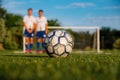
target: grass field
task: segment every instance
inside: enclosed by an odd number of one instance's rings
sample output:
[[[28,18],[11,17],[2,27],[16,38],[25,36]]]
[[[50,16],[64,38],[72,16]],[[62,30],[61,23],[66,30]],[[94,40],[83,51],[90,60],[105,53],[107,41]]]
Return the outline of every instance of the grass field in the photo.
[[[35,55],[37,54],[31,54],[27,55],[23,54],[16,54],[11,51],[0,51],[0,80],[39,80],[37,79],[42,80],[120,80],[120,55],[118,50],[115,54],[113,51],[113,54],[103,54],[105,53],[99,54],[81,54],[77,53],[77,54],[72,53],[69,57],[65,58],[51,58],[49,57],[45,54]],[[108,53],[112,52],[110,51],[106,52]]]

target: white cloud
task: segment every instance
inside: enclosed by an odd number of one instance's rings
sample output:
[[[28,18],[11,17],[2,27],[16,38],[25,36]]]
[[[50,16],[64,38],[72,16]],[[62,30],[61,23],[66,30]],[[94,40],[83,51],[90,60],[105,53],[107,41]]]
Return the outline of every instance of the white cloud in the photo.
[[[90,15],[88,16],[89,15],[82,17],[84,18],[75,19],[74,21],[72,20],[64,20],[63,23],[64,26],[68,25],[69,26],[73,25],[74,26],[97,26],[101,27],[105,26],[110,27],[113,29],[113,28],[118,29],[120,29],[120,16],[92,16]]]
[[[78,2],[80,3],[72,3],[71,5],[75,7],[83,7],[81,8],[88,7],[92,7],[96,5],[93,3],[82,3]]]
[[[29,3],[36,3],[40,2],[40,0],[29,0]]]
[[[100,20],[98,21],[102,20],[106,20],[109,21],[107,20],[111,21],[116,20],[120,21],[120,16],[100,16],[98,17],[89,17],[86,19],[97,21],[95,20]]]
[[[13,13],[23,15],[27,14],[27,10],[14,10],[11,12],[15,12]]]
[[[88,3],[90,2],[87,3],[79,2],[75,2],[64,6],[56,6],[56,8],[60,9],[73,8],[83,8],[90,7],[94,7],[96,5],[93,3]]]
[[[120,5],[118,6],[109,6],[103,8],[105,9],[120,9]]]
[[[16,7],[21,5],[21,7],[24,3],[25,2],[13,1],[8,1],[10,2],[5,1],[3,5],[3,7],[8,8],[6,9],[11,9],[16,8]]]
[[[10,1],[4,0],[2,8],[3,6],[6,10],[7,9],[8,12],[18,14],[23,15],[27,13],[26,10],[22,9],[21,7],[25,5],[25,3],[21,1],[11,0]]]
[[[112,28],[117,28],[118,29],[119,28],[120,30],[120,16],[100,16],[98,17],[94,16],[90,16],[92,17],[85,18],[82,20],[81,20],[80,24],[85,25],[90,25],[101,26],[99,27],[104,26],[108,26]]]

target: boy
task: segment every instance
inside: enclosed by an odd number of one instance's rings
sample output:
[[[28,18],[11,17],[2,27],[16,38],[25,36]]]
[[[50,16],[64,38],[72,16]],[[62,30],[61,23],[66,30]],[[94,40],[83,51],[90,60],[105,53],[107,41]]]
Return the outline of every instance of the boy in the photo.
[[[37,44],[36,42],[37,48],[37,53],[41,52],[40,51],[40,38],[42,42],[42,52],[45,53],[44,40],[45,33],[46,35],[48,31],[48,27],[47,24],[48,26],[47,20],[43,15],[43,10],[39,10],[39,17],[37,17],[36,22],[37,26],[36,27],[36,32]]]
[[[35,28],[35,24],[36,20],[35,19],[33,15],[32,17],[32,8],[29,8],[28,11],[28,15],[24,16],[23,20],[23,24],[25,28],[24,34],[25,40],[25,53],[29,53],[28,52],[32,53],[33,41],[34,32]]]

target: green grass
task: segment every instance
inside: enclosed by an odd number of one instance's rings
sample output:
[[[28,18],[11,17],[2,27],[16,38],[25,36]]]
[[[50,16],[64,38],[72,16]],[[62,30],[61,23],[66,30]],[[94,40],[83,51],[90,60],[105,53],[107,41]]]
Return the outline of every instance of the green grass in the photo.
[[[0,51],[0,79],[3,80],[41,80],[79,80],[120,80],[120,54],[115,54],[117,53],[111,54],[76,54],[72,53],[69,57],[65,58],[51,58],[49,57],[45,54],[36,55],[34,54],[30,55],[20,54],[16,54],[11,51]]]

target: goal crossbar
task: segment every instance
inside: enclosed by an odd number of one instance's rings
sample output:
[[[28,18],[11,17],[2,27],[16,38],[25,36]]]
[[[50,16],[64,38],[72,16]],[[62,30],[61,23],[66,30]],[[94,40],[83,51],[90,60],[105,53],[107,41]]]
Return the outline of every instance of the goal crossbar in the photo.
[[[54,26],[50,26],[47,28],[52,29],[99,29],[99,27],[97,26],[88,26],[90,27],[86,26],[68,26],[70,27],[66,26],[60,26],[62,27]]]

